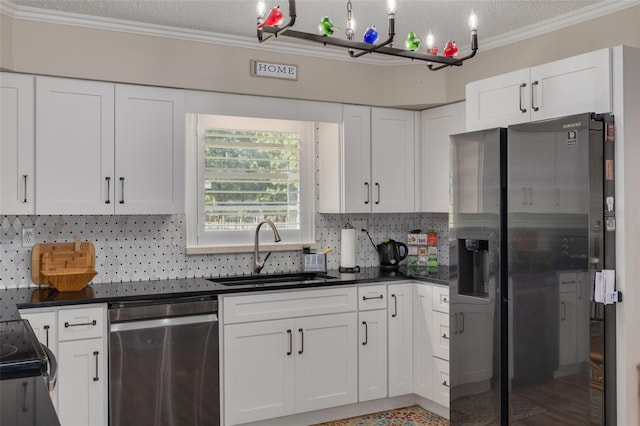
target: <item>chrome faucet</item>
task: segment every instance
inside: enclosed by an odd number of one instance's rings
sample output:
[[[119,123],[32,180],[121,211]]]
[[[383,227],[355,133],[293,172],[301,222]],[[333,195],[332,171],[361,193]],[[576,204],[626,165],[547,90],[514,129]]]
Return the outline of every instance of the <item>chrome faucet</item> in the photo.
[[[259,254],[259,232],[262,225],[266,223],[271,227],[274,235],[274,241],[277,242],[281,241],[280,235],[274,223],[268,219],[266,219],[257,224],[255,232],[254,259],[254,273],[258,275],[263,268],[268,258],[271,254],[271,252],[267,253],[263,261],[260,261]]]

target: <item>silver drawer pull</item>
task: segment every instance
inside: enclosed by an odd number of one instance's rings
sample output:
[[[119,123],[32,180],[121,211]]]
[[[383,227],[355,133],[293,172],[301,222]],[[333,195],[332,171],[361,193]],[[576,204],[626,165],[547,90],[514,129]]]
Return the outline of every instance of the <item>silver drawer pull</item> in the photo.
[[[450,386],[445,379],[442,383],[442,385],[446,387],[450,387]]]
[[[447,339],[447,340],[450,339],[449,335],[448,337],[446,333],[445,332],[442,336],[442,338]]]
[[[97,325],[97,321],[95,320],[92,321],[88,323],[84,323],[70,324],[69,322],[65,322],[64,324],[65,328],[81,326],[93,326]]]
[[[373,297],[371,297],[363,296],[363,301],[375,299],[379,299],[381,300],[383,299],[383,295],[381,293],[381,295]]]

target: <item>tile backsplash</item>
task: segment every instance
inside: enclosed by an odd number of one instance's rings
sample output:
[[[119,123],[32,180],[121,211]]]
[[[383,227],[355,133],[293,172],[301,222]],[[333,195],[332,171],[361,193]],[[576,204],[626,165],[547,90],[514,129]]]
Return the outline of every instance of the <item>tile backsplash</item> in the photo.
[[[253,253],[198,255],[185,255],[186,235],[185,215],[164,216],[0,216],[0,288],[10,288],[36,286],[31,281],[30,264],[31,249],[22,247],[22,228],[34,228],[36,243],[72,241],[77,236],[83,240],[93,242],[96,249],[96,269],[98,273],[92,283],[104,283],[126,281],[143,281],[159,279],[204,277],[248,273],[252,271]],[[357,229],[357,264],[362,267],[378,266],[377,254],[365,233],[359,231],[362,227],[368,230],[374,242],[378,243],[387,237],[406,243],[407,232],[414,229],[435,229],[439,235],[439,264],[448,265],[448,214],[316,214],[316,240],[320,250],[329,247],[334,249],[327,257],[329,269],[337,269],[340,265],[340,231],[348,222]],[[264,273],[289,271],[303,268],[301,251],[273,252],[265,267]]]

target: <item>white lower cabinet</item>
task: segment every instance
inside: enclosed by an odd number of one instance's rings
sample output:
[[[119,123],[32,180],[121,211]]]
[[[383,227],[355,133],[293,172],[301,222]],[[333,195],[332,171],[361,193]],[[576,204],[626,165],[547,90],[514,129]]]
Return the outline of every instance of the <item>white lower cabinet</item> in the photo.
[[[307,291],[231,296],[222,298],[223,316],[227,321],[223,326],[224,425],[234,425],[353,403],[358,401],[358,385],[357,308],[355,287]],[[324,308],[317,305],[329,300],[335,300]],[[252,318],[250,322],[242,322],[244,318]],[[332,312],[337,309],[349,312]],[[307,316],[311,311],[318,315]],[[322,315],[323,309],[327,311],[327,315]],[[310,309],[300,309],[306,305]]]
[[[226,425],[230,425],[293,414],[294,410],[294,364],[293,343],[294,321],[291,319],[228,325],[224,327],[224,393]]]
[[[358,324],[360,337],[358,346],[359,348],[358,369],[359,373],[358,399],[360,402],[387,397],[388,384],[387,373],[387,365],[388,361],[387,350],[387,314],[386,310],[371,310],[369,311],[361,311],[358,315]]]
[[[432,325],[432,287],[427,284],[416,284],[414,296],[414,314],[413,335],[414,355],[413,374],[414,380],[413,385],[415,394],[427,399],[431,399],[433,376],[432,366],[433,350]]]
[[[393,397],[413,393],[413,298],[414,286],[420,284],[407,283],[395,284],[388,286],[388,306],[387,310],[388,330],[388,396]]]
[[[58,377],[56,387],[52,393],[52,398],[62,426],[99,426],[108,424],[108,386],[106,305],[93,305],[91,307],[79,308],[29,309],[20,312],[22,318],[28,320],[40,342],[46,344],[55,355],[58,363]]]
[[[58,348],[59,349],[58,364],[60,374],[58,414],[62,425],[79,425],[94,426],[107,424],[107,403],[108,399],[107,386],[107,354],[104,340],[100,338],[64,342],[60,342]]]

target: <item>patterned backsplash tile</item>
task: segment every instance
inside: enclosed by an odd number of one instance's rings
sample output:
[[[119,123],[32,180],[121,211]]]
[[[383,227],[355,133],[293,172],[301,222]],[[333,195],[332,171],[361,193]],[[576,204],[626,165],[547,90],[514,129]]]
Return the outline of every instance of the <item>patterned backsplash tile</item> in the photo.
[[[145,281],[155,279],[203,277],[251,273],[253,262],[253,253],[198,255],[185,255],[186,235],[185,215],[165,216],[0,216],[0,288],[10,288],[36,286],[31,281],[30,264],[31,249],[22,247],[21,233],[23,228],[34,228],[37,243],[73,241],[76,236],[94,243],[96,250],[96,268],[99,273],[92,283],[102,283],[126,281]],[[448,265],[448,214],[411,214],[316,214],[316,240],[320,250],[330,247],[334,249],[327,257],[328,269],[337,269],[340,265],[340,231],[349,223],[357,229],[357,264],[362,267],[378,266],[377,254],[362,228],[368,230],[374,242],[378,243],[386,237],[406,243],[407,232],[414,229],[435,229],[439,235],[439,264]],[[300,251],[273,252],[263,272],[270,273],[302,269],[302,256]]]

